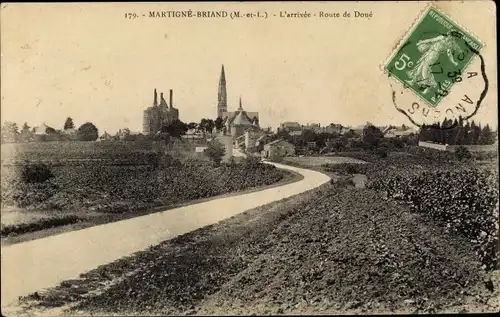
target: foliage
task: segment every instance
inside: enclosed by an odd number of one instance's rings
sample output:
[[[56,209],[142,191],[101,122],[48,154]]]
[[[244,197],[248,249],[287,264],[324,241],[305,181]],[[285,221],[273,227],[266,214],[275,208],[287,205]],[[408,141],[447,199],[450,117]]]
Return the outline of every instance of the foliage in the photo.
[[[204,153],[216,166],[220,165],[221,162],[226,152],[224,145],[217,140],[215,139],[214,139],[209,142],[207,147],[204,152]]]
[[[199,129],[204,133],[208,133],[208,134],[212,133],[214,126],[215,128],[215,123],[212,119],[202,118],[199,124]]]
[[[435,149],[417,146],[411,146],[404,148],[405,152],[412,154],[416,157],[420,158],[421,161],[431,162],[435,162],[441,164],[446,164],[458,161],[456,155],[452,152],[446,151],[442,151]]]
[[[328,145],[332,147],[335,151],[339,151],[345,149],[345,148],[349,142],[348,138],[345,136],[341,136],[343,137],[336,138],[332,143],[331,141]]]
[[[224,127],[223,120],[221,117],[219,117],[214,121],[214,125],[216,129],[218,132],[222,131]]]
[[[109,142],[87,142],[83,141],[69,142],[37,142],[24,144],[6,145],[2,145],[2,162],[8,164],[23,164],[26,160],[38,162],[50,162],[51,165],[70,164],[79,164],[90,159],[100,164],[131,165],[136,165],[147,164],[148,156],[152,148],[152,142],[147,140],[132,142],[121,141]]]
[[[2,125],[1,130],[1,143],[13,143],[17,142],[19,135],[19,129],[16,123],[7,121]]]
[[[348,148],[357,150],[362,149],[366,147],[364,142],[362,140],[358,139],[351,139],[348,144]]]
[[[20,138],[22,142],[29,142],[33,140],[34,136],[30,126],[25,122],[22,127],[20,134]]]
[[[111,311],[118,314],[189,315],[196,311],[198,315],[218,315],[233,311],[234,315],[268,314],[294,315],[304,311],[338,311],[340,306],[344,310],[355,311],[413,311],[419,313],[428,313],[434,309],[445,310],[481,279],[482,274],[470,254],[469,246],[443,234],[441,230],[421,217],[409,214],[406,209],[381,199],[372,190],[342,189],[326,186],[321,189],[283,201],[275,208],[266,208],[262,212],[234,217],[217,226],[209,226],[175,238],[84,274],[83,281],[68,281],[55,292],[35,298],[37,304],[41,302],[46,306],[62,301],[72,314],[82,311],[98,315]],[[116,284],[100,292],[92,291],[102,288],[93,286],[109,280],[117,280]],[[83,282],[89,293],[67,296]],[[237,298],[246,304],[237,306],[227,298]],[[282,288],[293,288],[293,294],[284,292]],[[215,305],[204,305],[208,297]],[[77,305],[68,305],[69,300]]]
[[[173,120],[171,123],[164,125],[161,129],[161,133],[166,133],[168,136],[179,139],[184,135],[185,135],[188,129],[188,125],[181,121],[182,120],[175,119],[177,120]]]
[[[368,168],[367,164],[351,163],[339,163],[331,164],[333,163],[322,164],[322,169],[325,171],[329,172],[333,172],[341,174],[365,174]]]
[[[249,156],[246,156],[242,163],[243,165],[243,166],[247,167],[252,168],[262,165],[260,158],[257,157],[252,155],[247,155]]]
[[[362,139],[365,144],[366,144],[368,148],[373,149],[377,147],[379,142],[384,137],[382,131],[378,128],[372,125],[368,125],[364,127],[363,131],[363,135]]]
[[[54,174],[52,173],[51,169],[48,165],[41,163],[29,163],[27,162],[24,166],[21,175],[21,180],[25,183],[42,183],[54,178]]]
[[[455,151],[454,153],[458,160],[468,160],[472,158],[472,154],[471,153],[468,149],[463,146],[459,146]]]
[[[344,136],[349,139],[352,138],[356,137],[357,135],[355,131],[356,130],[350,129],[348,130],[344,133]]]
[[[381,158],[386,158],[388,155],[388,147],[386,146],[380,146],[375,149],[375,153]]]
[[[47,218],[49,219],[41,219],[35,222],[27,223],[23,223],[12,225],[2,225],[1,230],[1,236],[8,236],[14,234],[22,234],[51,228],[76,223],[83,219],[73,215],[64,215],[66,216]]]
[[[93,141],[97,140],[98,136],[98,130],[95,125],[90,122],[87,122],[83,124],[78,128],[78,139],[82,141]]]
[[[465,122],[461,117],[459,119],[451,120],[446,118],[441,122],[437,122],[431,125],[422,127],[420,134],[419,140],[452,145],[492,145],[495,141],[495,134],[488,125],[482,127],[473,121],[469,122]]]
[[[293,136],[292,136],[286,131],[281,131],[281,130],[277,132],[279,133],[274,134],[269,137],[269,142],[281,139],[283,139],[293,144],[295,144],[295,140]]]
[[[283,172],[268,165],[262,164],[249,168],[241,164],[229,166],[212,167],[206,164],[195,164],[183,165],[173,160],[163,168],[151,169],[148,165],[134,166],[101,165],[90,162],[74,166],[68,165],[53,167],[55,178],[47,182],[41,183],[24,183],[16,176],[17,172],[11,168],[7,169],[2,176],[2,202],[3,206],[20,207],[36,211],[51,210],[69,211],[76,210],[87,210],[108,213],[119,213],[126,212],[159,206],[167,206],[191,200],[215,196],[252,187],[272,184],[282,179]]]
[[[476,253],[486,268],[490,269],[496,267],[498,260],[497,246],[498,241],[498,171],[476,167],[455,167],[446,170],[442,168],[425,171],[421,170],[399,169],[390,172],[386,170],[369,183],[369,187],[381,192],[387,197],[406,204],[416,212],[427,214],[440,223],[449,231],[457,233],[467,238],[476,245]]]

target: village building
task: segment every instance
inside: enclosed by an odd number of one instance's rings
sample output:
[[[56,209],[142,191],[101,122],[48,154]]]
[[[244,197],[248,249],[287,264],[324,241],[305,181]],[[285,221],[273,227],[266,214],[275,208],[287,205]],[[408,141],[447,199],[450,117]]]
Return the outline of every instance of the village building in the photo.
[[[114,137],[105,131],[103,135],[100,136],[98,140],[101,141],[111,141],[115,139]]]
[[[336,134],[343,135],[343,134],[345,131],[347,129],[340,124],[329,124],[329,125],[325,127],[324,132],[332,134]]]
[[[226,135],[231,135],[234,139],[244,135],[245,133],[250,131],[255,132],[260,131],[258,120],[258,113],[254,113],[245,111],[242,106],[241,97],[240,98],[239,106],[236,111],[232,112],[223,112],[224,117],[223,120],[224,129],[223,133]]]
[[[260,144],[258,140],[263,141],[265,136],[268,135],[263,131],[258,130],[256,131],[247,131],[242,135],[238,137],[234,140],[236,149],[237,148],[243,148],[245,151],[252,152],[256,151],[259,144]]]
[[[318,123],[311,123],[313,124],[308,124],[304,127],[302,128],[305,130],[309,130],[314,132],[315,133],[320,133],[325,132],[325,128],[320,126],[322,125]]]
[[[397,138],[407,136],[415,135],[419,133],[416,129],[411,128],[399,127],[388,127],[383,130],[382,131],[384,135],[385,138]]]
[[[223,129],[222,134],[232,136],[233,138],[237,138],[243,135],[248,131],[256,131],[260,130],[259,123],[259,113],[257,112],[247,111],[243,109],[241,98],[239,100],[239,106],[237,110],[233,111],[228,111],[226,82],[224,66],[222,66],[219,83],[218,92],[217,117],[223,119]]]
[[[262,157],[272,159],[282,157],[291,156],[295,155],[295,146],[289,142],[283,139],[279,139],[271,142],[264,145],[264,149],[262,152]]]
[[[296,132],[300,132],[301,135],[303,127],[297,122],[284,122],[282,123],[281,123],[277,130],[279,131],[277,132],[289,132],[287,133]]]
[[[38,126],[34,128],[33,127],[33,131],[34,141],[38,142],[43,141],[47,141],[49,138],[49,133],[55,132],[55,130],[44,123],[43,123]]]
[[[171,88],[170,91],[169,105],[163,97],[163,93],[160,94],[160,101],[158,104],[157,92],[155,88],[154,92],[154,96],[153,105],[144,111],[143,122],[143,134],[148,135],[153,135],[159,133],[163,125],[169,124],[175,120],[179,120],[179,110],[173,106],[173,91]]]

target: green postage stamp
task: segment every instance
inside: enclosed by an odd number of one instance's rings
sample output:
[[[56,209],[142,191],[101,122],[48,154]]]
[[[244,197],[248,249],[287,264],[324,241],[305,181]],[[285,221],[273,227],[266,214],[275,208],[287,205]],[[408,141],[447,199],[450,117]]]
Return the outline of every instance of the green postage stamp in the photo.
[[[400,82],[426,103],[429,107],[434,108],[446,97],[454,85],[462,80],[462,74],[474,58],[480,52],[484,45],[476,38],[434,7],[430,7],[423,15],[384,66],[384,70],[387,74]]]

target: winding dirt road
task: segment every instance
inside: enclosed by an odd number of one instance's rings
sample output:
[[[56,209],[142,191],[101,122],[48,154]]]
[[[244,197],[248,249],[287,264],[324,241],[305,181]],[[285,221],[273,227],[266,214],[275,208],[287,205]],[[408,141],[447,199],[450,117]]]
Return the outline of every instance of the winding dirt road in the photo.
[[[2,308],[14,304],[19,296],[25,296],[33,292],[56,286],[65,280],[76,278],[82,273],[145,249],[150,246],[222,220],[251,209],[305,192],[320,186],[330,180],[328,176],[315,171],[273,163],[267,163],[303,175],[303,179],[297,182],[236,196],[222,198],[116,222],[12,245],[1,248],[1,292]]]

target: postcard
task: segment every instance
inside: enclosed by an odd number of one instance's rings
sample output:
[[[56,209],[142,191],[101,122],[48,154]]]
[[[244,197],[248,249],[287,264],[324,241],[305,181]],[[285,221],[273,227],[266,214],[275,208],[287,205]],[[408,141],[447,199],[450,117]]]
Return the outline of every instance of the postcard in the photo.
[[[494,1],[393,1],[283,2],[1,3],[1,311],[3,316],[214,315],[380,314],[494,312],[500,310],[499,236],[498,107],[496,9]]]

